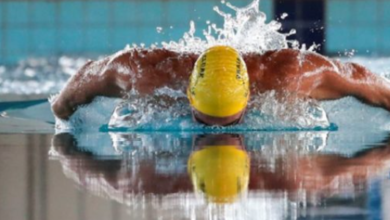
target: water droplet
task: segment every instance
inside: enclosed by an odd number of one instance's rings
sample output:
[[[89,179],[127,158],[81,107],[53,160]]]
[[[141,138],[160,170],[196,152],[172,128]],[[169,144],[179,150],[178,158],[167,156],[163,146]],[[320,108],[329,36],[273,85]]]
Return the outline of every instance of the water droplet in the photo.
[[[223,12],[218,6],[214,6],[213,9],[217,14],[223,18],[224,22],[222,28],[209,20],[205,21],[208,27],[200,32],[203,33],[203,37],[195,36],[195,24],[191,22],[189,31],[183,34],[183,37],[178,41],[171,41],[163,44],[164,48],[175,51],[201,53],[206,49],[214,45],[228,45],[233,47],[244,53],[247,52],[252,52],[261,54],[269,50],[275,50],[287,48],[290,44],[292,48],[299,48],[299,43],[285,39],[290,35],[295,34],[295,30],[290,31],[290,33],[286,34],[280,33],[281,23],[276,21],[272,21],[266,24],[266,16],[263,12],[259,10],[259,0],[255,0],[247,6],[240,8],[235,6],[228,2],[225,2],[227,7],[231,8],[236,14],[231,14]],[[287,17],[287,13],[283,13],[282,17]]]

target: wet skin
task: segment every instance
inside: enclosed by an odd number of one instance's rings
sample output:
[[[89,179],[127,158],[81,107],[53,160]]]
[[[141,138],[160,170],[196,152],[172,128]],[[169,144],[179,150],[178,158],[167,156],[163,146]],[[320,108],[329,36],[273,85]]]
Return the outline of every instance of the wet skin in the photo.
[[[251,94],[262,93],[273,90],[280,94],[293,93],[302,98],[311,98],[319,100],[328,100],[337,99],[347,96],[353,96],[365,103],[390,110],[390,84],[381,77],[374,74],[367,69],[357,64],[351,63],[341,63],[312,52],[305,52],[289,49],[270,51],[263,54],[244,54],[243,58],[247,66],[250,82]],[[162,49],[144,50],[134,49],[118,53],[98,61],[89,61],[73,76],[52,104],[52,109],[56,116],[62,119],[67,119],[76,111],[78,106],[89,103],[97,96],[118,97],[124,98],[131,89],[137,90],[141,94],[151,94],[154,90],[165,86],[185,91],[188,84],[188,80],[198,55],[189,53],[178,53]],[[208,123],[203,118],[203,122]]]

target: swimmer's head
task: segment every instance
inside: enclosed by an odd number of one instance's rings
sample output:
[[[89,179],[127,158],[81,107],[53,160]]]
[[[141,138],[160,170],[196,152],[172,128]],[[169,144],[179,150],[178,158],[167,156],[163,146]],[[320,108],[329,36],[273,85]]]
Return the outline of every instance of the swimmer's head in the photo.
[[[205,51],[198,59],[196,63],[190,79],[190,83],[187,92],[188,97],[193,110],[193,116],[198,121],[210,125],[222,125],[222,126],[234,124],[240,122],[244,114],[249,97],[249,80],[245,63],[235,49],[227,46],[214,46]]]
[[[232,134],[210,134],[212,135],[198,136],[195,141],[194,151],[191,155],[188,162],[188,169],[194,188],[195,192],[206,197],[207,201],[214,203],[231,203],[236,201],[246,191],[249,183],[250,160],[243,144],[243,142],[240,136]]]

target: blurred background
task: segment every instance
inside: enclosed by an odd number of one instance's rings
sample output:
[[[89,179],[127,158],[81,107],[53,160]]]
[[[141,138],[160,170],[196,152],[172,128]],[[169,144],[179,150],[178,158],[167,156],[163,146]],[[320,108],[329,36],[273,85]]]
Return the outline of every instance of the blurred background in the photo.
[[[226,9],[219,0],[90,0],[86,1],[60,0],[0,0],[0,65],[15,65],[20,61],[30,57],[88,56],[110,54],[124,48],[126,44],[143,43],[147,46],[155,42],[178,40],[189,27],[190,20],[194,20],[198,31],[206,27],[206,20],[222,25],[222,18],[211,9],[216,5]],[[282,13],[286,12],[289,16],[283,20],[283,31],[287,32],[293,28],[297,30],[297,34],[292,36],[302,42],[310,45],[314,42],[321,45],[319,52],[329,55],[342,56],[348,54],[354,49],[356,55],[370,56],[374,55],[385,56],[390,54],[390,1],[385,0],[261,0],[261,10],[267,14],[268,20],[279,19]],[[230,0],[232,4],[241,7],[250,3],[250,0]],[[162,27],[161,33],[157,33],[157,27]]]

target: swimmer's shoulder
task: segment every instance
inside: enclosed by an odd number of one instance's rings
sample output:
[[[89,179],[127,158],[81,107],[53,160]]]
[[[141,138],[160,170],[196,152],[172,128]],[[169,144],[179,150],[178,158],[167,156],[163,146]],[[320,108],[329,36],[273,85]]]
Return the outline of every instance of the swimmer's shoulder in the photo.
[[[300,52],[299,50],[296,50],[288,48],[286,49],[274,50],[265,52],[263,55],[264,58],[269,60],[278,59],[288,59],[295,58],[299,56]]]
[[[198,55],[191,53],[181,53],[161,48],[150,49],[138,48],[132,48],[130,49],[126,49],[118,52],[106,58],[106,59],[110,60],[106,63],[110,65],[120,63],[124,64],[125,63],[134,63],[145,62],[151,64],[160,62],[165,59],[175,58],[179,58],[194,57],[195,60]]]
[[[245,60],[247,64],[253,63],[257,63],[270,64],[276,62],[280,63],[282,61],[287,61],[291,62],[295,60],[299,56],[300,52],[301,51],[290,49],[281,49],[279,50],[275,50],[267,51],[261,54],[262,53],[247,53],[243,55],[244,59]]]
[[[332,60],[316,52],[312,51],[304,51],[293,49],[287,48],[289,49],[285,49],[270,51],[267,52],[262,55],[262,59],[264,63],[272,64],[273,63],[279,65],[290,66],[294,66],[299,65],[300,67],[308,65],[313,67],[317,67],[323,65],[330,65]]]

